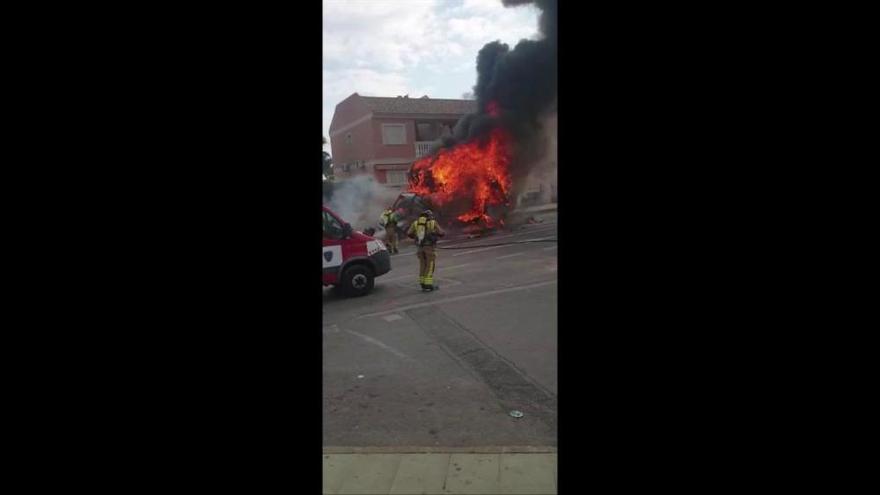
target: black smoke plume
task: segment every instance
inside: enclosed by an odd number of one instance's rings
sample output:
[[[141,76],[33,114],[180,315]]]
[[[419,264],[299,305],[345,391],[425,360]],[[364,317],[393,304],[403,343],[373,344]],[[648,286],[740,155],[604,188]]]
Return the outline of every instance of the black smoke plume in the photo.
[[[510,166],[511,176],[515,183],[524,179],[528,174],[531,164],[545,156],[547,143],[540,120],[556,111],[557,91],[557,0],[501,0],[505,7],[512,7],[527,4],[534,4],[542,11],[539,20],[540,39],[534,40],[520,40],[512,50],[507,44],[496,41],[486,44],[479,52],[476,60],[477,80],[474,91],[478,106],[478,111],[461,119],[454,130],[452,139],[445,140],[442,147],[450,147],[460,142],[485,139],[493,128],[500,126],[510,132],[514,140],[513,159]],[[490,115],[490,103],[498,106],[496,116]]]

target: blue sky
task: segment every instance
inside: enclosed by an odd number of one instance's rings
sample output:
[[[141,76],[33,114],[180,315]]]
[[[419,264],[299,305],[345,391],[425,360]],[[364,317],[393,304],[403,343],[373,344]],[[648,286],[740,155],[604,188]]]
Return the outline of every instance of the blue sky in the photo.
[[[329,127],[336,104],[355,92],[369,96],[394,96],[407,94],[411,97],[461,98],[463,93],[470,92],[476,80],[475,62],[478,51],[489,41],[499,40],[513,47],[520,39],[537,37],[538,9],[530,5],[504,8],[500,0],[323,0],[323,135],[329,138]]]

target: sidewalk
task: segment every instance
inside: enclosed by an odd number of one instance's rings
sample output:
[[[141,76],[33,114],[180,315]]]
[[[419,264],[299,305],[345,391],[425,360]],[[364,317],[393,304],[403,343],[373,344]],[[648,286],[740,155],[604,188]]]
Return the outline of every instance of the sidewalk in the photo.
[[[557,460],[555,448],[537,448],[533,447],[509,448],[480,448],[390,449],[325,448],[323,458],[323,494],[511,494],[556,495]]]

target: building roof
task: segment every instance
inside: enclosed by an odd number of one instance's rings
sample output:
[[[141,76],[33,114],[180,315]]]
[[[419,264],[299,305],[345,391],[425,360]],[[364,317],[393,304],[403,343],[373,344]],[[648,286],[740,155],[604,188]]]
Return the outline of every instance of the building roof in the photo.
[[[364,103],[375,113],[408,114],[431,114],[462,115],[477,112],[477,101],[469,100],[421,98],[385,97],[374,97],[360,96]]]

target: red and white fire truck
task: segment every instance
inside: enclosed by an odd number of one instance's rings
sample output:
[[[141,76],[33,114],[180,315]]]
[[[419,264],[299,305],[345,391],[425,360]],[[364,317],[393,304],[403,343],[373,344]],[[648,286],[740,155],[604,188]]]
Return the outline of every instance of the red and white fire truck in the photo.
[[[375,277],[383,275],[391,270],[390,255],[382,241],[373,238],[361,232],[352,230],[351,226],[326,206],[322,206],[323,210],[323,286],[335,286],[346,296],[364,296],[373,289]]]

